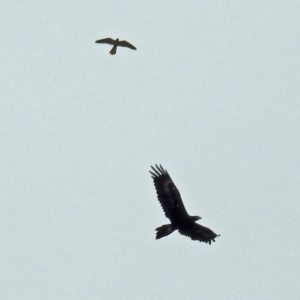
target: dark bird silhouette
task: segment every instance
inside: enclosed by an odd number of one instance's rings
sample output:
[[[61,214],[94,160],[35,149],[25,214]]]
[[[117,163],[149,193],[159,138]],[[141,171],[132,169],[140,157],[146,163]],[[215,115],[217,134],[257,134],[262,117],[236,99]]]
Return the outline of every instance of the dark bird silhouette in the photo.
[[[103,38],[105,39],[101,39],[94,42],[99,43],[103,43],[113,45],[113,46],[110,52],[111,55],[115,55],[117,51],[117,47],[119,46],[123,47],[127,47],[134,50],[138,50],[133,45],[126,41],[125,40],[121,41],[118,38],[115,40],[111,38]]]
[[[160,227],[156,228],[156,239],[159,239],[172,233],[173,231],[178,230],[180,234],[187,236],[194,240],[211,244],[213,240],[215,243],[215,238],[219,236],[211,230],[195,222],[201,218],[198,216],[190,216],[187,212],[182,201],[180,194],[174,183],[166,170],[161,166],[156,165],[155,169],[152,165],[151,167],[153,171],[149,171],[152,176],[157,193],[158,199],[165,213],[166,217],[170,219],[171,223]]]

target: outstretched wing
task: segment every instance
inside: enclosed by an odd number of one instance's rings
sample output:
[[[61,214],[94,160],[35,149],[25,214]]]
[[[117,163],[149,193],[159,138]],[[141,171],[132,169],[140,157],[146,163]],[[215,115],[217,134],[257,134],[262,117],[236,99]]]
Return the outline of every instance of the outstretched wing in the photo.
[[[103,38],[105,39],[101,39],[94,42],[97,43],[103,43],[113,45],[115,44],[115,40],[114,40],[111,38]]]
[[[189,227],[179,228],[179,230],[178,230],[181,234],[189,237],[193,240],[198,240],[198,241],[207,243],[211,244],[212,241],[215,242],[215,238],[219,236],[210,229],[199,224],[195,223],[193,225]]]
[[[119,41],[118,44],[118,46],[127,47],[134,50],[137,50],[136,47],[135,47],[131,44],[128,42],[124,40],[123,41]]]
[[[183,203],[179,192],[168,173],[161,165],[159,167],[157,164],[155,169],[152,165],[151,167],[153,171],[150,172],[152,176],[157,193],[158,199],[164,211],[167,218],[169,218],[172,223],[176,223],[182,219],[188,218],[189,216],[185,208]]]

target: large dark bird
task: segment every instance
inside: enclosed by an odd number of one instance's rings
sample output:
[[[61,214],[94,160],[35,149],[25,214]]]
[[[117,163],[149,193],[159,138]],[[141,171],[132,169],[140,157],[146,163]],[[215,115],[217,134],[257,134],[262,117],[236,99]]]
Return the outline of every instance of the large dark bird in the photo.
[[[94,42],[99,43],[104,43],[108,44],[113,45],[113,46],[110,52],[111,55],[115,55],[117,51],[117,48],[118,46],[127,47],[134,50],[138,50],[133,45],[126,41],[125,40],[121,41],[118,38],[115,40],[111,38],[103,38],[105,39],[101,39]]]
[[[202,219],[198,216],[190,216],[187,212],[182,201],[181,197],[179,192],[168,173],[161,165],[159,167],[157,164],[155,169],[152,165],[151,167],[153,171],[150,172],[152,176],[157,193],[158,199],[165,213],[166,217],[170,219],[171,224],[164,225],[160,227],[156,228],[156,239],[159,239],[168,235],[177,230],[183,235],[187,236],[194,240],[211,244],[215,239],[218,235],[208,228],[207,228],[195,222],[200,219]]]

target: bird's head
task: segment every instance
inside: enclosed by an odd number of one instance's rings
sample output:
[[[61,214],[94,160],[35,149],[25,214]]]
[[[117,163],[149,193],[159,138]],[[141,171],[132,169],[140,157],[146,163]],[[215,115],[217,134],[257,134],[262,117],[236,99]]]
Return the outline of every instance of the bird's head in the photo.
[[[197,221],[201,219],[201,217],[197,216],[191,216],[191,217],[193,221]]]

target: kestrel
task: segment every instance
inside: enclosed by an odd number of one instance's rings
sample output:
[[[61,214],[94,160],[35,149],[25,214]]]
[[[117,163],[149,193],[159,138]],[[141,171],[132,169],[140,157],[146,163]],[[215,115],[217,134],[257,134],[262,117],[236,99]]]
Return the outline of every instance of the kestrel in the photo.
[[[133,45],[126,41],[125,40],[121,41],[118,38],[115,40],[111,38],[105,38],[103,39],[97,40],[96,43],[104,43],[108,44],[113,45],[113,47],[110,52],[111,55],[115,55],[117,50],[117,48],[118,46],[127,47],[134,50],[137,50]]]

